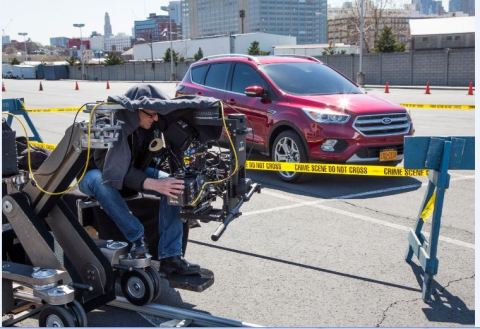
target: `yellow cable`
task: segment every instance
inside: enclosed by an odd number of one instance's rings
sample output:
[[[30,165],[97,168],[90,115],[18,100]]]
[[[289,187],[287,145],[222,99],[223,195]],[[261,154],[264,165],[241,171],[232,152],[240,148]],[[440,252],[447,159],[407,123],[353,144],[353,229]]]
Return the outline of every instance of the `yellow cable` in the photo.
[[[218,184],[223,182],[229,179],[238,172],[238,157],[230,134],[228,128],[226,124],[223,104],[220,100],[220,105],[222,117],[223,124],[234,155],[235,159],[235,167],[232,173],[227,177],[223,179],[214,181],[204,182],[197,196],[189,205],[191,206],[195,206],[198,201],[203,193],[204,190],[207,185],[212,184]]]
[[[35,178],[31,165],[30,147],[30,143],[28,138],[28,134],[25,126],[21,120],[15,115],[7,112],[2,112],[2,115],[9,115],[16,119],[20,124],[24,132],[27,142],[27,160],[29,172],[33,181],[36,182],[34,186],[42,192],[48,195],[62,195],[70,191],[76,187],[80,183],[84,176],[88,168],[88,166],[90,155],[91,138],[90,134],[91,130],[91,124],[94,112],[98,106],[105,103],[99,103],[95,105],[90,114],[90,119],[88,125],[87,149],[87,153],[85,165],[82,173],[80,177],[75,184],[69,187],[65,190],[60,192],[53,192],[47,191],[43,188],[40,185]]]

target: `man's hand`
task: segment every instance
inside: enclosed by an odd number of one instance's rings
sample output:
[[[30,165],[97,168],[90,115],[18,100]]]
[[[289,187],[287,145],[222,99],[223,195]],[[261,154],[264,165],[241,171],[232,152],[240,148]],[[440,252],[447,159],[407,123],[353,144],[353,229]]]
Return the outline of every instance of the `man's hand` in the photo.
[[[182,193],[184,189],[184,182],[185,181],[173,178],[156,179],[148,178],[144,181],[143,186],[144,190],[149,190],[154,191],[166,196],[172,197],[176,197]]]

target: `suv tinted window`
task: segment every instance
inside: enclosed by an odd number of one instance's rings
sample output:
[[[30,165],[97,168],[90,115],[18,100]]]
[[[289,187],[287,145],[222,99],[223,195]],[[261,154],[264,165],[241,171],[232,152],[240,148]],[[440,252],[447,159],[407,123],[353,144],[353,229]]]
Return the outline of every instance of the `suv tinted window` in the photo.
[[[358,87],[332,69],[320,63],[312,63],[301,62],[297,63],[289,63],[269,64],[264,66],[263,70],[273,81],[279,88],[289,93],[300,95],[344,94],[357,94],[362,93]]]
[[[231,63],[217,63],[219,64],[214,64],[210,65],[210,68],[205,79],[205,85],[209,86],[214,88],[225,89],[228,71],[230,64]]]
[[[262,78],[253,68],[246,64],[241,63],[237,63],[234,70],[232,84],[232,91],[237,92],[243,94],[246,87],[256,85],[266,88],[267,86],[265,82]]]
[[[205,79],[205,75],[208,69],[208,65],[200,65],[202,66],[193,67],[191,71],[192,81],[199,84],[204,84]]]

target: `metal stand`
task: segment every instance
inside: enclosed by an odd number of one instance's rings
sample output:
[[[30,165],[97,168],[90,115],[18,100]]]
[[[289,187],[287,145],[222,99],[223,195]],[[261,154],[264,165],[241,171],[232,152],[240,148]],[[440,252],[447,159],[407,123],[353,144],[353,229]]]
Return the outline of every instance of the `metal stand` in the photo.
[[[24,98],[17,98],[15,99],[2,99],[2,111],[8,112],[15,115],[19,116],[23,116],[33,134],[33,137],[28,137],[29,141],[43,142],[39,134],[25,109],[24,104]],[[7,121],[7,125],[11,126],[13,118],[14,117],[8,116]]]
[[[438,271],[437,249],[440,231],[442,210],[445,192],[449,185],[450,177],[448,169],[474,170],[474,137],[405,137],[405,169],[429,169],[429,184],[420,209],[415,229],[411,229],[408,236],[409,244],[405,260],[410,263],[414,254],[417,258],[424,272],[422,291],[422,297],[425,302],[431,301],[433,277]],[[431,232],[429,242],[422,232],[422,227],[433,211]]]

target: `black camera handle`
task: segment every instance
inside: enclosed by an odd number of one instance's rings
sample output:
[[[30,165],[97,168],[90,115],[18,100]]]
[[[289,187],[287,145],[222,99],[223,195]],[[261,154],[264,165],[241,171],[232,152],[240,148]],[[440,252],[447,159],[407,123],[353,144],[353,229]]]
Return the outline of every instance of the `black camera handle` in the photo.
[[[226,229],[229,223],[241,215],[240,208],[244,202],[249,201],[252,195],[256,192],[260,193],[261,189],[261,185],[257,183],[251,184],[251,186],[247,194],[241,197],[237,204],[230,210],[225,218],[221,224],[217,228],[215,232],[211,236],[212,241],[217,241],[222,235]]]

